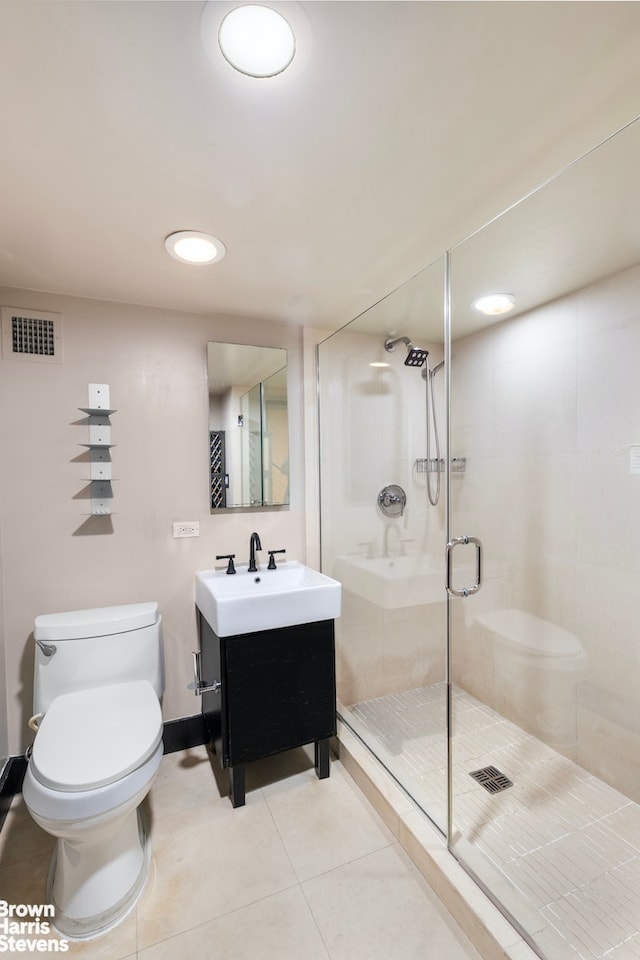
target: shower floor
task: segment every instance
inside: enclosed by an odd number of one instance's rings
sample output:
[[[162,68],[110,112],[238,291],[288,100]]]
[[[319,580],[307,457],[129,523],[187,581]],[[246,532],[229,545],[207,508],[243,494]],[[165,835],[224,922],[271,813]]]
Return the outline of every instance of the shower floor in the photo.
[[[453,784],[454,852],[500,902],[549,960],[633,960],[640,957],[640,806],[459,688],[454,688]],[[440,683],[355,704],[344,711],[344,719],[374,752],[419,805],[441,829],[445,829],[447,802],[446,685]],[[514,783],[502,792],[491,794],[469,774],[491,764]]]

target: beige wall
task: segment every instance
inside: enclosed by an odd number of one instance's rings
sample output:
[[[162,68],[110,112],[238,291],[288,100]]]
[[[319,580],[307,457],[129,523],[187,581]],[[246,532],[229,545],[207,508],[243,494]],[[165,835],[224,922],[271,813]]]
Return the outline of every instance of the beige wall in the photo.
[[[4,610],[0,622],[6,641],[6,674],[9,754],[19,754],[32,739],[25,725],[31,713],[33,619],[40,613],[157,599],[163,616],[166,663],[166,690],[163,707],[166,720],[199,712],[200,703],[186,687],[192,678],[191,652],[197,645],[194,593],[194,571],[215,565],[215,553],[235,552],[240,563],[246,559],[250,532],[257,529],[265,549],[286,547],[288,558],[305,560],[304,434],[301,329],[283,324],[182,314],[143,307],[0,289],[0,304],[62,313],[64,362],[58,365],[11,359],[0,359],[0,569],[4,591]],[[283,347],[289,351],[291,458],[291,508],[210,516],[208,505],[208,403],[205,343],[216,339]],[[89,382],[108,383],[111,389],[114,492],[112,519],[88,517],[86,464],[78,460],[89,432],[77,407],[86,406]],[[200,520],[200,538],[172,539],[172,521]]]
[[[5,693],[6,687],[5,664],[4,603],[3,594],[2,533],[1,512],[0,508],[0,776],[9,754]],[[2,501],[0,492],[0,506]],[[0,461],[2,456],[0,451]]]

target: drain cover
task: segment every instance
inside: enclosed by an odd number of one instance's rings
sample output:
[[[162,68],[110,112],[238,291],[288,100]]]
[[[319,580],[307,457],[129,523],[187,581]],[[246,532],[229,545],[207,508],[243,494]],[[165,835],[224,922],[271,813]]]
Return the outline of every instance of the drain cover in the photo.
[[[513,782],[494,766],[488,766],[472,772],[471,771],[470,776],[480,783],[488,792],[495,794],[512,786]]]

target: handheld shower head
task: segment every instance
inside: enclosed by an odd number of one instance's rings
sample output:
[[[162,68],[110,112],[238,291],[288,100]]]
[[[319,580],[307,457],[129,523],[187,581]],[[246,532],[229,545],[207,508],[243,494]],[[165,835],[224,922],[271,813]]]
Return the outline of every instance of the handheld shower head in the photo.
[[[431,379],[437,374],[439,370],[443,368],[446,362],[443,360],[436,365],[433,369],[430,369],[428,363],[427,364],[426,368],[422,370],[422,378],[426,380]]]
[[[390,352],[394,350],[395,346],[399,343],[405,343],[408,352],[404,364],[407,366],[422,367],[425,362],[428,355],[428,351],[422,348],[414,347],[411,341],[408,337],[400,337],[395,339],[388,337],[385,341],[385,349]]]

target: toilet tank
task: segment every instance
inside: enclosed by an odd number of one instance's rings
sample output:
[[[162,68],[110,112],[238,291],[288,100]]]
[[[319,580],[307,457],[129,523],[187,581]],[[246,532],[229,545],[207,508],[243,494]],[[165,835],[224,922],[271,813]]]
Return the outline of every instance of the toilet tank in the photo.
[[[66,693],[135,680],[148,680],[160,698],[164,690],[164,670],[161,619],[157,602],[148,602],[51,614],[36,617],[34,625],[35,654],[34,671],[34,713],[44,713],[55,698]]]

